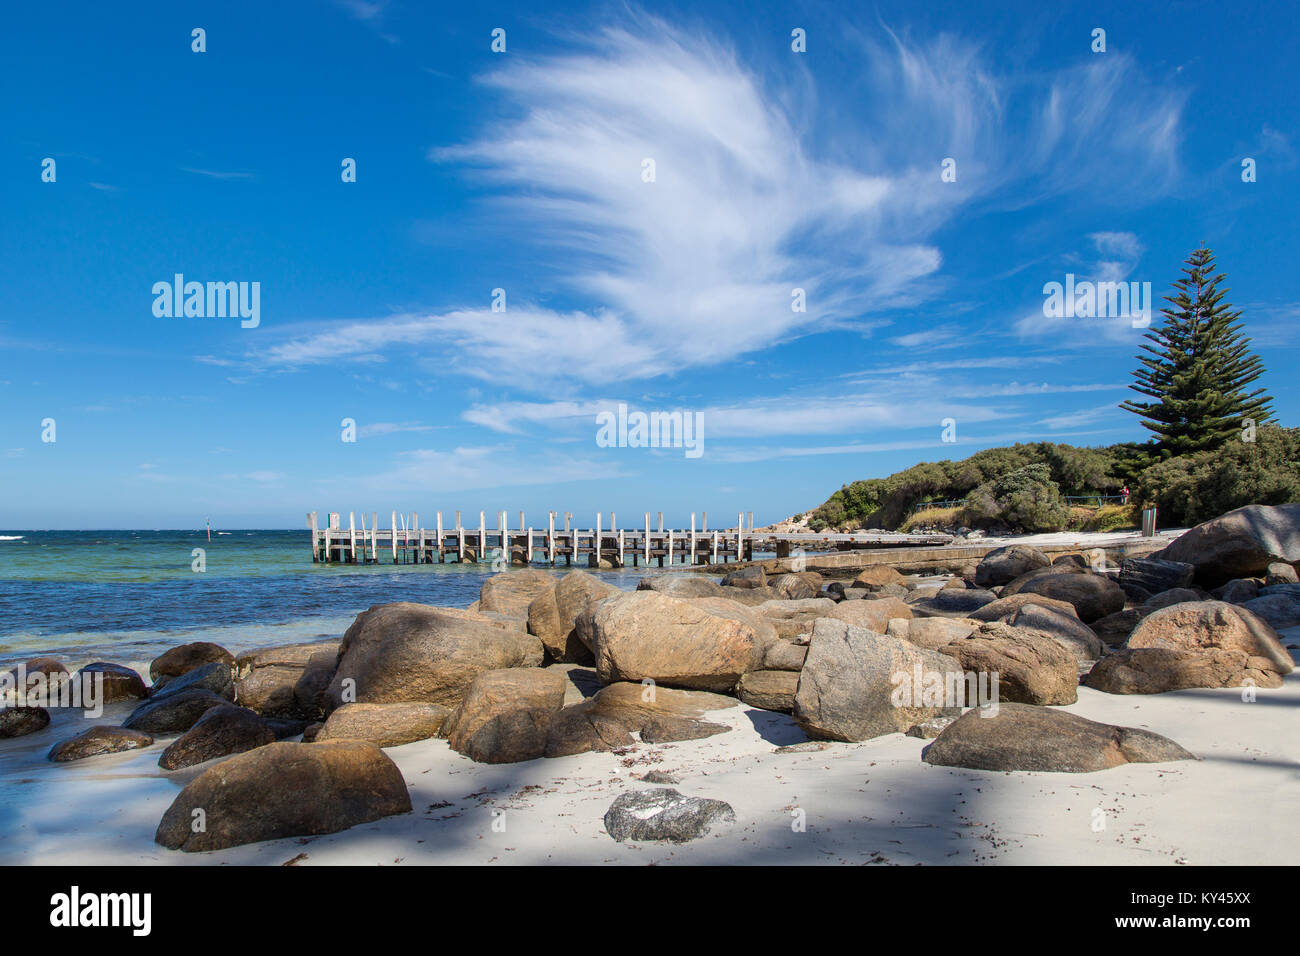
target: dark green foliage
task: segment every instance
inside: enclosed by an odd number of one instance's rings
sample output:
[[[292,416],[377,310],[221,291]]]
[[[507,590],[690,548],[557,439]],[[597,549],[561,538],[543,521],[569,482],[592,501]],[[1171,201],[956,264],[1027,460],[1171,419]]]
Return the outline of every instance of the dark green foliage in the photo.
[[[1239,436],[1216,450],[1171,458],[1153,465],[1144,472],[1134,489],[1143,505],[1159,508],[1158,520],[1162,526],[1191,526],[1247,504],[1281,504],[1300,500],[1300,430],[1269,425],[1257,429],[1254,442],[1243,441]]]
[[[1120,407],[1143,417],[1142,426],[1154,433],[1159,449],[1174,456],[1213,450],[1238,435],[1246,418],[1258,424],[1270,419],[1272,402],[1263,388],[1245,391],[1264,371],[1261,360],[1250,351],[1250,340],[1241,333],[1240,313],[1223,300],[1228,290],[1219,287],[1225,275],[1216,273],[1213,253],[1202,245],[1186,260],[1185,277],[1174,282],[1175,293],[1164,298],[1173,307],[1161,309],[1165,320],[1144,335],[1153,345],[1142,345],[1145,356],[1138,356],[1142,366],[1133,373],[1137,383],[1129,387],[1154,401],[1124,401]]]
[[[1044,465],[1060,493],[1071,495],[1113,494],[1125,480],[1114,475],[1117,459],[1113,448],[1080,448],[1062,444],[1032,443],[982,450],[961,461],[924,462],[885,478],[856,481],[834,493],[826,503],[810,514],[809,525],[816,530],[849,525],[896,529],[921,501],[964,499],[977,488],[1018,469],[1033,465]]]
[[[1161,526],[1195,523],[1248,503],[1274,504],[1300,500],[1300,430],[1270,425],[1258,428],[1255,443],[1242,441],[1240,434],[1218,450],[1171,458],[1152,445],[1129,443],[1091,449],[1048,443],[1023,444],[984,450],[963,460],[920,464],[885,478],[857,481],[840,489],[808,517],[814,530],[864,527],[898,528],[921,501],[969,499],[966,523],[999,521],[1031,531],[1066,526],[1055,501],[1063,496],[1114,495],[1127,484],[1135,502],[1159,506]]]
[[[1064,530],[1069,519],[1069,510],[1047,464],[1037,463],[1016,469],[979,486],[971,492],[963,515],[965,522],[975,527],[1004,524],[1015,530],[1031,533]]]

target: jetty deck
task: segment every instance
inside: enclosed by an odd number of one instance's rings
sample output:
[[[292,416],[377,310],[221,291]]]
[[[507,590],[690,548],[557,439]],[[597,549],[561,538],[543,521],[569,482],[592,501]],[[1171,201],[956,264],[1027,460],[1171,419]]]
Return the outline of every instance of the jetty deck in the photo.
[[[457,511],[453,522],[444,523],[442,512],[437,512],[432,529],[421,526],[418,513],[391,512],[388,528],[379,527],[379,512],[371,512],[368,524],[365,513],[350,512],[348,527],[341,527],[341,513],[328,513],[326,527],[319,527],[318,512],[308,513],[313,562],[351,564],[412,564],[491,562],[496,566],[585,562],[588,567],[664,566],[706,566],[753,560],[755,553],[771,553],[780,558],[800,558],[803,554],[889,548],[938,547],[951,541],[950,535],[911,535],[891,533],[777,533],[753,530],[753,513],[740,513],[735,527],[709,529],[707,511],[697,527],[696,514],[692,512],[690,529],[664,529],[662,511],[652,528],[650,513],[645,513],[643,527],[618,528],[616,512],[610,514],[607,528],[601,512],[587,530],[574,527],[572,513],[548,512],[546,527],[529,527],[522,511],[516,527],[510,529],[506,512],[497,512],[495,527],[487,527],[487,512],[480,512],[477,526],[466,527]]]

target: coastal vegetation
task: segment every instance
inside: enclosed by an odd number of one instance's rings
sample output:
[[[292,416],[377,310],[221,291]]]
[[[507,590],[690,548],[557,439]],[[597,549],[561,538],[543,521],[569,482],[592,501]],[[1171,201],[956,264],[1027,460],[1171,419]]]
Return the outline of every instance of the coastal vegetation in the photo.
[[[1138,525],[1141,507],[1158,507],[1162,524],[1193,524],[1247,504],[1281,504],[1300,500],[1300,429],[1282,427],[1271,421],[1271,399],[1263,388],[1247,391],[1265,369],[1242,331],[1241,313],[1227,303],[1212,251],[1202,246],[1188,257],[1159,325],[1146,334],[1132,388],[1152,401],[1124,401],[1119,407],[1137,414],[1154,437],[1149,441],[1087,448],[1041,441],[987,449],[958,461],[924,462],[884,478],[855,481],[842,487],[809,515],[808,526],[816,531],[862,527],[906,530],[940,526],[1031,532],[1071,530],[1111,530]]]

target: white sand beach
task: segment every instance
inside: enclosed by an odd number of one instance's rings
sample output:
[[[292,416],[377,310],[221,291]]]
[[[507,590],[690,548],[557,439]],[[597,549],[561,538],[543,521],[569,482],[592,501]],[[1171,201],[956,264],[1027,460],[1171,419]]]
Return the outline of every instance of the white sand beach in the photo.
[[[56,712],[50,728],[0,744],[0,814],[8,837],[0,851],[1,863],[194,865],[229,864],[641,864],[683,862],[725,864],[1072,864],[1141,865],[1292,864],[1296,843],[1286,836],[1300,812],[1300,677],[1297,670],[1276,690],[1258,689],[1255,702],[1243,702],[1241,689],[1189,690],[1147,696],[1111,695],[1080,686],[1079,701],[1063,709],[1095,720],[1152,730],[1175,740],[1201,758],[1196,763],[1132,764],[1088,774],[971,771],[930,766],[919,759],[927,741],[895,733],[860,743],[817,743],[795,751],[777,749],[807,740],[789,716],[740,705],[706,715],[733,731],[699,740],[503,765],[477,764],[436,738],[387,749],[410,789],[414,811],[327,836],[273,841],[211,853],[170,852],[152,842],[158,821],[180,788],[210,764],[167,775],[156,764],[166,738],[143,750],[54,765],[43,758],[50,745],[83,729],[81,713]],[[651,769],[673,775],[682,794],[726,800],[737,818],[689,845],[620,843],[606,834],[601,817],[619,793],[650,786],[637,779]],[[116,723],[131,707],[119,703],[100,722]],[[1300,627],[1281,632],[1287,645],[1300,644]],[[805,812],[806,832],[793,829],[798,809]]]

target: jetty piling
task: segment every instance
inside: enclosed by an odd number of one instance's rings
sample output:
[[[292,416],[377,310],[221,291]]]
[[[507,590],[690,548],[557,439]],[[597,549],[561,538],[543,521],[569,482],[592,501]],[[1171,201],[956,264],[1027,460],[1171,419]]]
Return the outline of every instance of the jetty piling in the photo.
[[[456,511],[454,527],[448,529],[439,510],[432,531],[421,526],[418,512],[393,512],[387,529],[379,527],[379,513],[372,511],[368,526],[365,513],[349,512],[348,530],[341,529],[341,513],[330,512],[322,529],[316,512],[307,513],[307,525],[311,534],[313,563],[379,564],[382,558],[394,564],[473,563],[492,561],[497,554],[505,566],[585,562],[585,566],[624,568],[630,557],[633,566],[702,567],[752,560],[755,552],[788,556],[795,546],[806,552],[829,552],[902,547],[937,547],[952,540],[946,535],[906,535],[874,532],[854,533],[755,533],[752,512],[739,512],[735,529],[708,528],[707,512],[692,512],[689,529],[665,528],[662,511],[653,524],[650,512],[644,512],[644,528],[618,528],[616,514],[610,511],[608,527],[600,511],[587,531],[573,526],[573,512],[563,512],[563,528],[558,526],[559,511],[548,511],[545,529],[528,526],[525,512],[520,511],[517,530],[510,529],[507,510],[497,511],[496,528],[487,527],[486,511],[480,511],[478,528],[464,528],[461,511]]]

